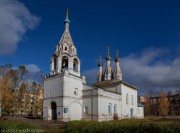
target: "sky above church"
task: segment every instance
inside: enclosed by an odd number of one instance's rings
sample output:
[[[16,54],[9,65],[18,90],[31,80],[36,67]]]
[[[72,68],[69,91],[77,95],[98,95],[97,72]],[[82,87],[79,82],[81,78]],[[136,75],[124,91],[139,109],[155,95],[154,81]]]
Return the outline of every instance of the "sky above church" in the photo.
[[[37,71],[41,70],[45,73],[49,73],[50,67],[50,58],[64,31],[64,23],[66,8],[69,8],[70,31],[74,44],[78,51],[78,55],[81,61],[81,73],[86,76],[88,82],[94,82],[96,79],[98,69],[97,65],[100,54],[103,58],[107,55],[107,47],[110,47],[110,54],[112,58],[112,68],[114,68],[114,59],[116,55],[115,51],[119,49],[119,56],[121,60],[120,64],[122,71],[124,80],[140,88],[144,92],[153,89],[180,89],[180,7],[180,1],[176,0],[157,0],[136,0],[138,1],[130,0],[123,1],[119,0],[98,0],[29,0],[0,0],[0,65],[11,64],[15,67],[25,64],[29,71]],[[104,68],[106,63],[104,59]]]

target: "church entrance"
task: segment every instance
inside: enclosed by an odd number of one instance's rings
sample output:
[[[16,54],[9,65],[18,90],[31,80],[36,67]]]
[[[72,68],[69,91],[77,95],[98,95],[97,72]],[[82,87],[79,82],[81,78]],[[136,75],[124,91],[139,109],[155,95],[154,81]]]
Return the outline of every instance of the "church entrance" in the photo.
[[[57,120],[57,107],[55,102],[51,102],[51,106],[52,114],[52,120]]]

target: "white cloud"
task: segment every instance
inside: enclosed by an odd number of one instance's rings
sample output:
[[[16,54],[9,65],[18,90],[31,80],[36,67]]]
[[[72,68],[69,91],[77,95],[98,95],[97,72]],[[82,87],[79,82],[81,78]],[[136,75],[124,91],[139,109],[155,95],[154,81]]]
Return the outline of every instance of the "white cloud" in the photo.
[[[165,49],[154,49],[150,48],[152,49],[148,49],[144,50],[141,54],[132,54],[128,56],[121,58],[121,62],[120,63],[123,75],[123,80],[127,81],[133,85],[134,85],[140,88],[145,92],[151,89],[180,89],[180,59],[179,55],[174,58],[171,57],[172,53],[176,51],[172,51]],[[98,68],[94,68],[90,70],[89,70],[84,73],[89,81],[95,81],[95,79],[97,75]],[[178,55],[175,52],[174,55]]]
[[[25,5],[17,0],[0,0],[0,55],[8,55],[13,54],[16,50],[18,44],[22,39],[23,35],[29,30],[33,30],[38,24],[40,20],[41,19],[35,16],[36,15],[31,14]]]
[[[27,64],[29,65],[25,65],[25,66],[28,71],[33,73],[41,71],[40,70],[40,69],[37,65],[33,64]]]

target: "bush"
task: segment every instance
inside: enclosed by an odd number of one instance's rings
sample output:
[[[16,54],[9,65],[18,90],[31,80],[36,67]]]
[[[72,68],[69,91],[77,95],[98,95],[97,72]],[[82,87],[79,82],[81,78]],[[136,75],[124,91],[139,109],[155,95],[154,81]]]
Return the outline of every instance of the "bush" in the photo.
[[[116,113],[113,114],[113,119],[116,120],[118,120],[118,114]]]

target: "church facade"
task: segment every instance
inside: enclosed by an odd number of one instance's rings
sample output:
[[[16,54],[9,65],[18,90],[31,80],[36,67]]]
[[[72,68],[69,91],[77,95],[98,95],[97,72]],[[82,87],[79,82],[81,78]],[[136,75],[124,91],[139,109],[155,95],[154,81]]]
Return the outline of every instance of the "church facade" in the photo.
[[[81,120],[85,120],[106,121],[115,119],[132,118],[144,118],[144,107],[137,103],[137,94],[138,88],[135,87],[127,83],[122,80],[122,74],[119,63],[121,61],[118,57],[118,50],[117,52],[117,56],[115,59],[115,67],[112,71],[111,64],[111,59],[110,54],[108,48],[108,53],[106,58],[106,65],[104,73],[103,70],[103,65],[101,57],[98,65],[99,69],[97,79],[99,80],[93,84],[87,84],[84,76],[81,76],[80,69],[80,60],[77,55],[77,50],[72,40],[69,30],[70,21],[68,17],[68,9],[66,12],[66,18],[64,21],[65,26],[65,30],[51,58],[50,69],[50,74],[45,76],[44,87],[43,115],[43,120],[58,120],[62,121]]]

